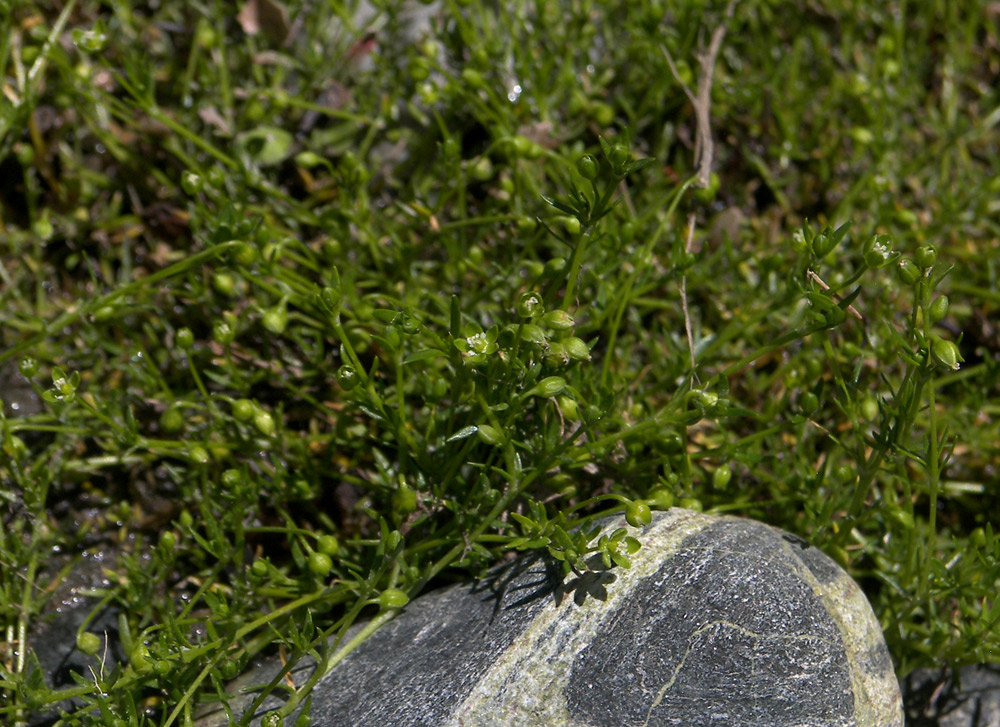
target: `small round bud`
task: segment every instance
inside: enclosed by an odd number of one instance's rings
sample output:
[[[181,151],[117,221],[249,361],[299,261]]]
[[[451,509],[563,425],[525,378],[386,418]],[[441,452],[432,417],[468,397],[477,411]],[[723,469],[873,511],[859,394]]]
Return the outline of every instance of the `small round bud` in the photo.
[[[240,421],[248,421],[253,415],[256,410],[256,406],[251,400],[244,398],[236,400],[232,404],[232,411],[235,418]]]
[[[943,295],[936,298],[929,307],[929,315],[931,322],[935,323],[943,319],[947,316],[949,309],[949,300],[947,296]]]
[[[38,361],[31,357],[25,357],[20,360],[18,367],[19,373],[27,379],[32,379],[37,374],[39,366]]]
[[[222,321],[217,321],[213,326],[213,339],[217,342],[223,345],[230,345],[235,339],[235,332],[228,322]]]
[[[519,317],[529,319],[544,313],[544,306],[541,295],[535,291],[529,291],[521,295],[516,306],[516,311]]]
[[[559,342],[563,345],[565,351],[571,359],[578,360],[590,360],[590,350],[586,343],[581,339],[575,336],[571,336]]]
[[[176,343],[179,348],[186,351],[192,347],[194,343],[194,336],[191,330],[187,327],[183,327],[176,332]]]
[[[565,216],[560,219],[567,233],[573,236],[577,236],[581,233],[582,227],[580,220],[574,217]]]
[[[160,427],[163,432],[169,434],[174,434],[181,431],[184,427],[185,421],[183,413],[179,406],[171,406],[163,412],[160,418]]]
[[[379,597],[379,603],[382,608],[389,609],[396,609],[401,608],[407,604],[409,599],[406,593],[399,589],[391,588],[383,591]]]
[[[330,534],[319,536],[317,544],[317,551],[332,557],[339,551],[340,544],[338,538]]]
[[[914,260],[921,270],[925,271],[932,267],[936,261],[936,248],[932,245],[925,245],[918,248],[914,254]]]
[[[415,511],[418,505],[418,496],[416,491],[407,485],[401,484],[393,494],[392,501],[393,511],[402,515],[407,515]]]
[[[528,392],[532,395],[547,398],[556,396],[565,389],[566,383],[564,378],[556,376],[552,376],[544,379]]]
[[[641,527],[649,524],[652,519],[652,513],[648,503],[643,500],[635,500],[626,505],[625,515],[627,523],[634,527]]]
[[[262,324],[266,330],[276,335],[283,334],[288,322],[288,312],[282,303],[265,311],[262,317]]]
[[[809,414],[815,412],[819,405],[818,397],[812,392],[806,391],[800,398],[800,407],[804,413]]]
[[[964,361],[957,346],[954,342],[940,338],[935,338],[932,342],[930,350],[931,356],[933,360],[937,365],[957,371],[960,367],[960,362]]]
[[[502,431],[497,428],[487,424],[482,424],[477,427],[477,436],[484,443],[495,446],[504,443],[504,438]]]
[[[900,280],[904,285],[911,286],[915,284],[920,279],[921,275],[920,271],[916,264],[911,259],[905,258],[899,261],[897,271]]]
[[[272,436],[275,430],[275,423],[271,414],[262,410],[258,410],[254,415],[253,420],[254,426],[265,436]]]
[[[193,196],[202,191],[204,185],[204,181],[201,176],[190,171],[186,171],[182,174],[181,181],[181,186],[186,195]]]
[[[309,572],[318,577],[324,577],[331,571],[333,566],[331,557],[324,553],[318,552],[314,552],[309,555],[308,562],[308,568]]]
[[[210,455],[206,448],[200,445],[192,445],[188,447],[188,458],[194,463],[200,465],[204,465],[210,462]]]
[[[674,495],[667,487],[658,487],[649,492],[647,501],[651,506],[661,510],[666,510],[672,508],[674,501]]]
[[[76,646],[81,652],[89,656],[93,656],[99,651],[101,644],[101,640],[99,636],[90,632],[83,631],[79,633],[76,638]]]
[[[336,376],[338,384],[344,391],[350,391],[357,387],[360,382],[360,378],[353,366],[346,364],[338,368]]]
[[[608,156],[612,169],[617,176],[622,176],[625,167],[631,159],[631,154],[628,148],[620,143],[612,147]]]
[[[560,309],[556,309],[547,313],[542,317],[541,322],[548,327],[557,330],[565,330],[573,328],[575,324],[574,318],[570,314],[565,311]]]
[[[724,463],[713,471],[713,487],[718,490],[725,490],[728,486],[732,476],[732,472],[730,466]]]
[[[580,157],[577,162],[577,169],[581,176],[589,180],[593,180],[597,178],[599,170],[597,160],[591,155],[587,154]]]

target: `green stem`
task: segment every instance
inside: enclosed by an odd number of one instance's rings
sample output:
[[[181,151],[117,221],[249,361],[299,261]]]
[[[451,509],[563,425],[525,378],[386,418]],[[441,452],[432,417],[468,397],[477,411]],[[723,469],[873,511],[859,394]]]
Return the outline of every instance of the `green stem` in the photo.
[[[104,295],[93,298],[62,314],[29,339],[0,353],[0,363],[25,352],[41,342],[52,337],[55,332],[73,324],[90,313],[102,307],[111,305],[115,302],[144,288],[150,288],[153,284],[187,271],[196,265],[213,258],[239,243],[239,241],[230,241],[218,244],[171,265],[164,269],[116,289]]]

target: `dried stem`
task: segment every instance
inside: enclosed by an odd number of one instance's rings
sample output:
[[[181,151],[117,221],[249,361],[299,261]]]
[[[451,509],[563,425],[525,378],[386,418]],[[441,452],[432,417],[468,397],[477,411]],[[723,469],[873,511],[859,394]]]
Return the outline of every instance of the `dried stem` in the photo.
[[[709,187],[714,157],[714,143],[712,138],[710,118],[711,94],[716,62],[727,28],[724,20],[712,33],[708,48],[696,54],[700,68],[696,93],[681,79],[671,54],[665,46],[661,46],[671,71],[692,104],[696,118],[695,159],[696,171],[694,185],[703,188]],[[681,278],[679,286],[692,371],[694,376],[695,363],[694,343],[686,291],[686,275]],[[689,214],[685,253],[691,253],[694,247],[695,213]],[[725,20],[733,18],[738,0],[730,0],[725,11]]]

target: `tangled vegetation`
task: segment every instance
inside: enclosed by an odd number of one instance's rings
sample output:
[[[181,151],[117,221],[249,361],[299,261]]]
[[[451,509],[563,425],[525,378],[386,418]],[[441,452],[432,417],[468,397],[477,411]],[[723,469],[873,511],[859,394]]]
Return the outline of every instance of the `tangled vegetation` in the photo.
[[[331,669],[351,647],[337,638],[361,618],[374,629],[427,588],[479,575],[514,551],[544,550],[578,572],[600,555],[606,567],[626,567],[642,536],[597,538],[585,525],[595,516],[621,510],[635,526],[670,505],[753,517],[801,535],[836,559],[865,587],[899,670],[996,660],[1000,545],[990,515],[1000,511],[997,309],[1000,15],[986,0],[918,3],[627,0],[378,2],[110,3],[7,2],[0,51],[5,96],[0,101],[0,391],[0,722],[18,724],[57,707],[62,725],[190,724],[258,654],[280,651],[290,664],[310,653]],[[30,648],[32,635],[54,619],[53,600],[65,578],[96,561],[95,576],[75,592],[90,599],[75,644],[93,667],[54,683]],[[90,628],[101,612],[117,613],[115,634]],[[287,715],[308,695],[290,694]]]

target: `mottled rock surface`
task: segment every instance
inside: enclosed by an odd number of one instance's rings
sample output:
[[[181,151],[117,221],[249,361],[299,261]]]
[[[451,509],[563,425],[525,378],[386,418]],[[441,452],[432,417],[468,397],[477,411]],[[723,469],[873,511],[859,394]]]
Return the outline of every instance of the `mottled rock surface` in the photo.
[[[1000,664],[964,667],[956,674],[951,670],[920,670],[910,675],[903,681],[906,697],[906,723],[908,727],[1000,727]]]
[[[514,561],[477,584],[448,588],[415,600],[393,621],[376,632],[319,684],[312,694],[312,725],[370,727],[546,726],[691,725],[891,727],[904,724],[900,690],[877,622],[859,587],[825,555],[798,538],[758,522],[675,509],[658,515],[642,533],[643,549],[633,557],[632,569],[593,574],[564,583],[552,563],[537,558]],[[300,683],[310,671],[302,666],[293,676]],[[626,525],[614,518],[604,523],[609,529]],[[256,684],[266,680],[266,671],[253,675]],[[276,699],[267,701],[261,711],[281,704]]]

